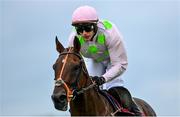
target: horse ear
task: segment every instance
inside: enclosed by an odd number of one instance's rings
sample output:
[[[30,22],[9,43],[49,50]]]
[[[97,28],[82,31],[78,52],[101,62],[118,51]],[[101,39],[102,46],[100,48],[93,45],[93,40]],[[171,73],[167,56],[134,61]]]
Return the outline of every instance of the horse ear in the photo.
[[[81,47],[80,41],[79,40],[77,36],[76,35],[73,42],[74,48],[74,50],[77,52],[79,52]]]
[[[65,48],[63,46],[59,41],[57,37],[57,35],[55,39],[56,43],[56,49],[59,53],[63,52]]]

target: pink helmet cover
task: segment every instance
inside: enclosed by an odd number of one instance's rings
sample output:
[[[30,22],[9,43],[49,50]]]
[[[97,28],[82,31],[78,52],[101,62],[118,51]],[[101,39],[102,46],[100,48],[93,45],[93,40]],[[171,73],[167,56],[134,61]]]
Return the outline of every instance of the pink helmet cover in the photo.
[[[95,8],[88,6],[80,6],[82,7],[78,7],[73,13],[72,18],[72,24],[74,24],[82,22],[97,22],[98,20],[98,16],[96,11]]]

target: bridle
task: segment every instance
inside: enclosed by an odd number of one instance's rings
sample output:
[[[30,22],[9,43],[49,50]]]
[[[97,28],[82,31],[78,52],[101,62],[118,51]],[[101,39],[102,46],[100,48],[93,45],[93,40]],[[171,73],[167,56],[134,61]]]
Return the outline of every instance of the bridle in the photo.
[[[59,87],[59,86],[63,85],[66,91],[67,95],[67,101],[70,102],[73,98],[74,100],[76,96],[93,87],[96,85],[95,82],[94,83],[91,79],[92,83],[89,86],[81,88],[82,89],[77,89],[78,81],[79,83],[81,71],[83,71],[88,77],[89,75],[87,69],[85,67],[84,68],[82,64],[84,63],[85,64],[83,59],[81,55],[80,54],[75,52],[71,52],[71,47],[68,52],[64,52],[60,53],[60,55],[58,56],[66,55],[63,61],[63,65],[59,76],[56,80],[55,82],[55,86]],[[80,67],[79,72],[76,77],[76,81],[73,83],[72,84],[73,90],[71,90],[67,84],[62,78],[62,74],[64,70],[65,66],[67,62],[67,59],[70,54],[77,56],[80,60]]]

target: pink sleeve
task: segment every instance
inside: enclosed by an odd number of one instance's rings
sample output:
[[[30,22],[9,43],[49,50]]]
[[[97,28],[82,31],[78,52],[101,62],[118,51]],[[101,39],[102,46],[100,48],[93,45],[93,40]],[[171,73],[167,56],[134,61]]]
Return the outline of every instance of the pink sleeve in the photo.
[[[106,41],[106,45],[107,45],[110,57],[110,65],[106,72],[103,76],[104,78],[105,76],[106,81],[107,81],[111,80],[120,75],[126,70],[128,63],[127,56],[123,41],[122,36],[114,24],[113,27],[111,30],[108,30],[109,37],[107,37]]]

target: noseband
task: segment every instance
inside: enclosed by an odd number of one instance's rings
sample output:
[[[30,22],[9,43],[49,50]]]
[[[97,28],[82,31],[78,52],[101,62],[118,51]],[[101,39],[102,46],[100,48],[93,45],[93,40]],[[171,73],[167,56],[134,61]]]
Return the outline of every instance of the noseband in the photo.
[[[85,69],[82,65],[83,62],[85,64],[83,59],[81,55],[79,53],[71,52],[70,53],[71,49],[71,47],[68,52],[64,52],[60,53],[60,55],[58,56],[66,55],[64,60],[63,65],[61,70],[60,75],[57,79],[55,83],[55,86],[59,87],[59,86],[63,85],[66,90],[67,94],[67,101],[69,102],[72,100],[70,99],[75,99],[76,96],[93,87],[96,85],[95,82],[94,83],[91,79],[92,83],[92,84],[86,87],[82,88],[80,89],[82,90],[77,89],[77,86],[80,79],[80,76],[82,69],[84,73],[88,76],[89,76],[89,75],[86,68]],[[64,81],[62,78],[62,74],[64,69],[64,67],[67,61],[68,55],[70,55],[71,54],[77,56],[80,60],[80,69],[78,75],[76,77],[76,81],[72,84],[73,90],[70,90],[69,86]]]

